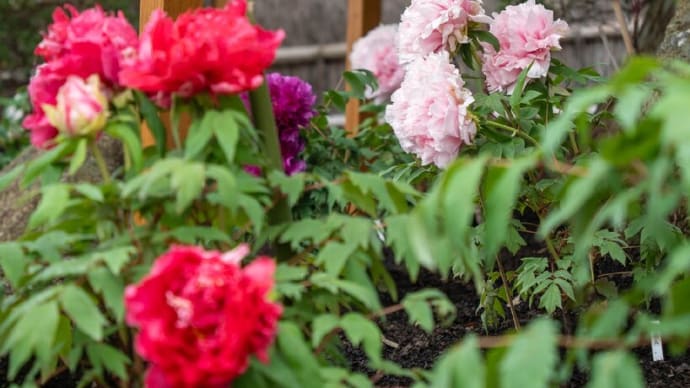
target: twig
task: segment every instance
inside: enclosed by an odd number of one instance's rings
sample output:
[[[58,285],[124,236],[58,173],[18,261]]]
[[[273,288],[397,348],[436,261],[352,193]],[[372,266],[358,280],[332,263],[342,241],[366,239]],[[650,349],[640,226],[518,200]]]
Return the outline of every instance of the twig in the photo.
[[[629,32],[627,23],[624,16],[620,0],[611,0],[612,6],[614,10],[619,26],[626,48],[628,55],[631,56],[635,54],[635,51],[632,39]]]
[[[516,331],[520,331],[521,327],[513,302],[513,297],[509,287],[508,288],[508,283],[504,268],[501,260],[498,256],[496,261],[498,265],[499,273],[500,274],[505,292],[506,292],[507,302]]]

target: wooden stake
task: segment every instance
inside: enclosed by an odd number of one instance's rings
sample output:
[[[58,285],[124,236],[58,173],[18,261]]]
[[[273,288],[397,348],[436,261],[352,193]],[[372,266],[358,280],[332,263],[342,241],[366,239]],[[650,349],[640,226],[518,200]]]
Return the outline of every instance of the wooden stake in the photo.
[[[381,18],[381,0],[348,0],[347,48],[346,69],[350,71],[349,55],[355,42],[369,31],[379,25]],[[345,126],[348,133],[353,136],[357,134],[360,121],[359,107],[360,107],[359,101],[351,100],[346,107],[346,122]]]

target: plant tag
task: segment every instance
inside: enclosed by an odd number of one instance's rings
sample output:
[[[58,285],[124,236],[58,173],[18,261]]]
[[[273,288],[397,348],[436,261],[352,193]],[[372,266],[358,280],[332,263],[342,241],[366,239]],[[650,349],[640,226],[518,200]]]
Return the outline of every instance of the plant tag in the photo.
[[[661,337],[657,334],[651,334],[651,341],[652,353],[653,361],[664,361],[663,346]],[[658,325],[660,321],[654,321],[653,323]]]

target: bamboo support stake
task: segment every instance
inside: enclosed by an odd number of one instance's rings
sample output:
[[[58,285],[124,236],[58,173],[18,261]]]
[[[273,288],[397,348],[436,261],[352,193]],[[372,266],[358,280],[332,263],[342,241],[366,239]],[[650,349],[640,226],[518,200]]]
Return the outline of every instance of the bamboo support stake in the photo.
[[[346,69],[350,71],[349,55],[355,42],[369,31],[379,25],[381,18],[381,0],[348,0],[347,48],[346,65]],[[346,107],[346,131],[353,136],[357,134],[360,122],[359,101],[355,100],[350,100]]]

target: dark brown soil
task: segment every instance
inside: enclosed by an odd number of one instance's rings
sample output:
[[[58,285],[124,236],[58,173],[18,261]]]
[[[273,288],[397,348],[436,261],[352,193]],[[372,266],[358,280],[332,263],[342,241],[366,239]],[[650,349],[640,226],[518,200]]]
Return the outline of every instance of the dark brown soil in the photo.
[[[411,283],[407,274],[403,269],[392,265],[391,272],[398,285],[401,298],[407,293],[427,288],[437,288],[445,292],[457,308],[457,319],[449,326],[436,328],[430,335],[410,324],[404,311],[397,312],[388,316],[380,325],[383,335],[388,343],[384,347],[384,357],[404,367],[428,369],[432,368],[439,355],[451,346],[458,343],[467,334],[486,335],[477,308],[480,299],[472,286],[457,280],[443,281],[437,276],[428,272],[422,272],[416,285]],[[690,351],[680,356],[673,357],[667,354],[664,362],[653,362],[650,347],[643,347],[635,350],[648,387],[679,388],[690,388]],[[354,368],[372,375],[372,371],[367,368],[367,358],[361,350],[346,344],[345,347]],[[405,387],[410,385],[410,379],[393,376],[375,376],[377,387]],[[516,308],[521,324],[526,325],[531,319],[543,313],[522,303]],[[589,380],[588,372],[575,370],[571,378],[563,387],[572,388],[585,386]],[[508,318],[495,329],[487,334],[492,335],[508,332],[513,329],[512,321]],[[564,317],[558,317],[563,327],[570,328],[578,321],[575,313],[566,317],[568,322],[563,322]],[[605,273],[613,273],[618,264],[607,262],[599,265],[607,267]],[[614,279],[618,283],[629,283],[629,278]]]

